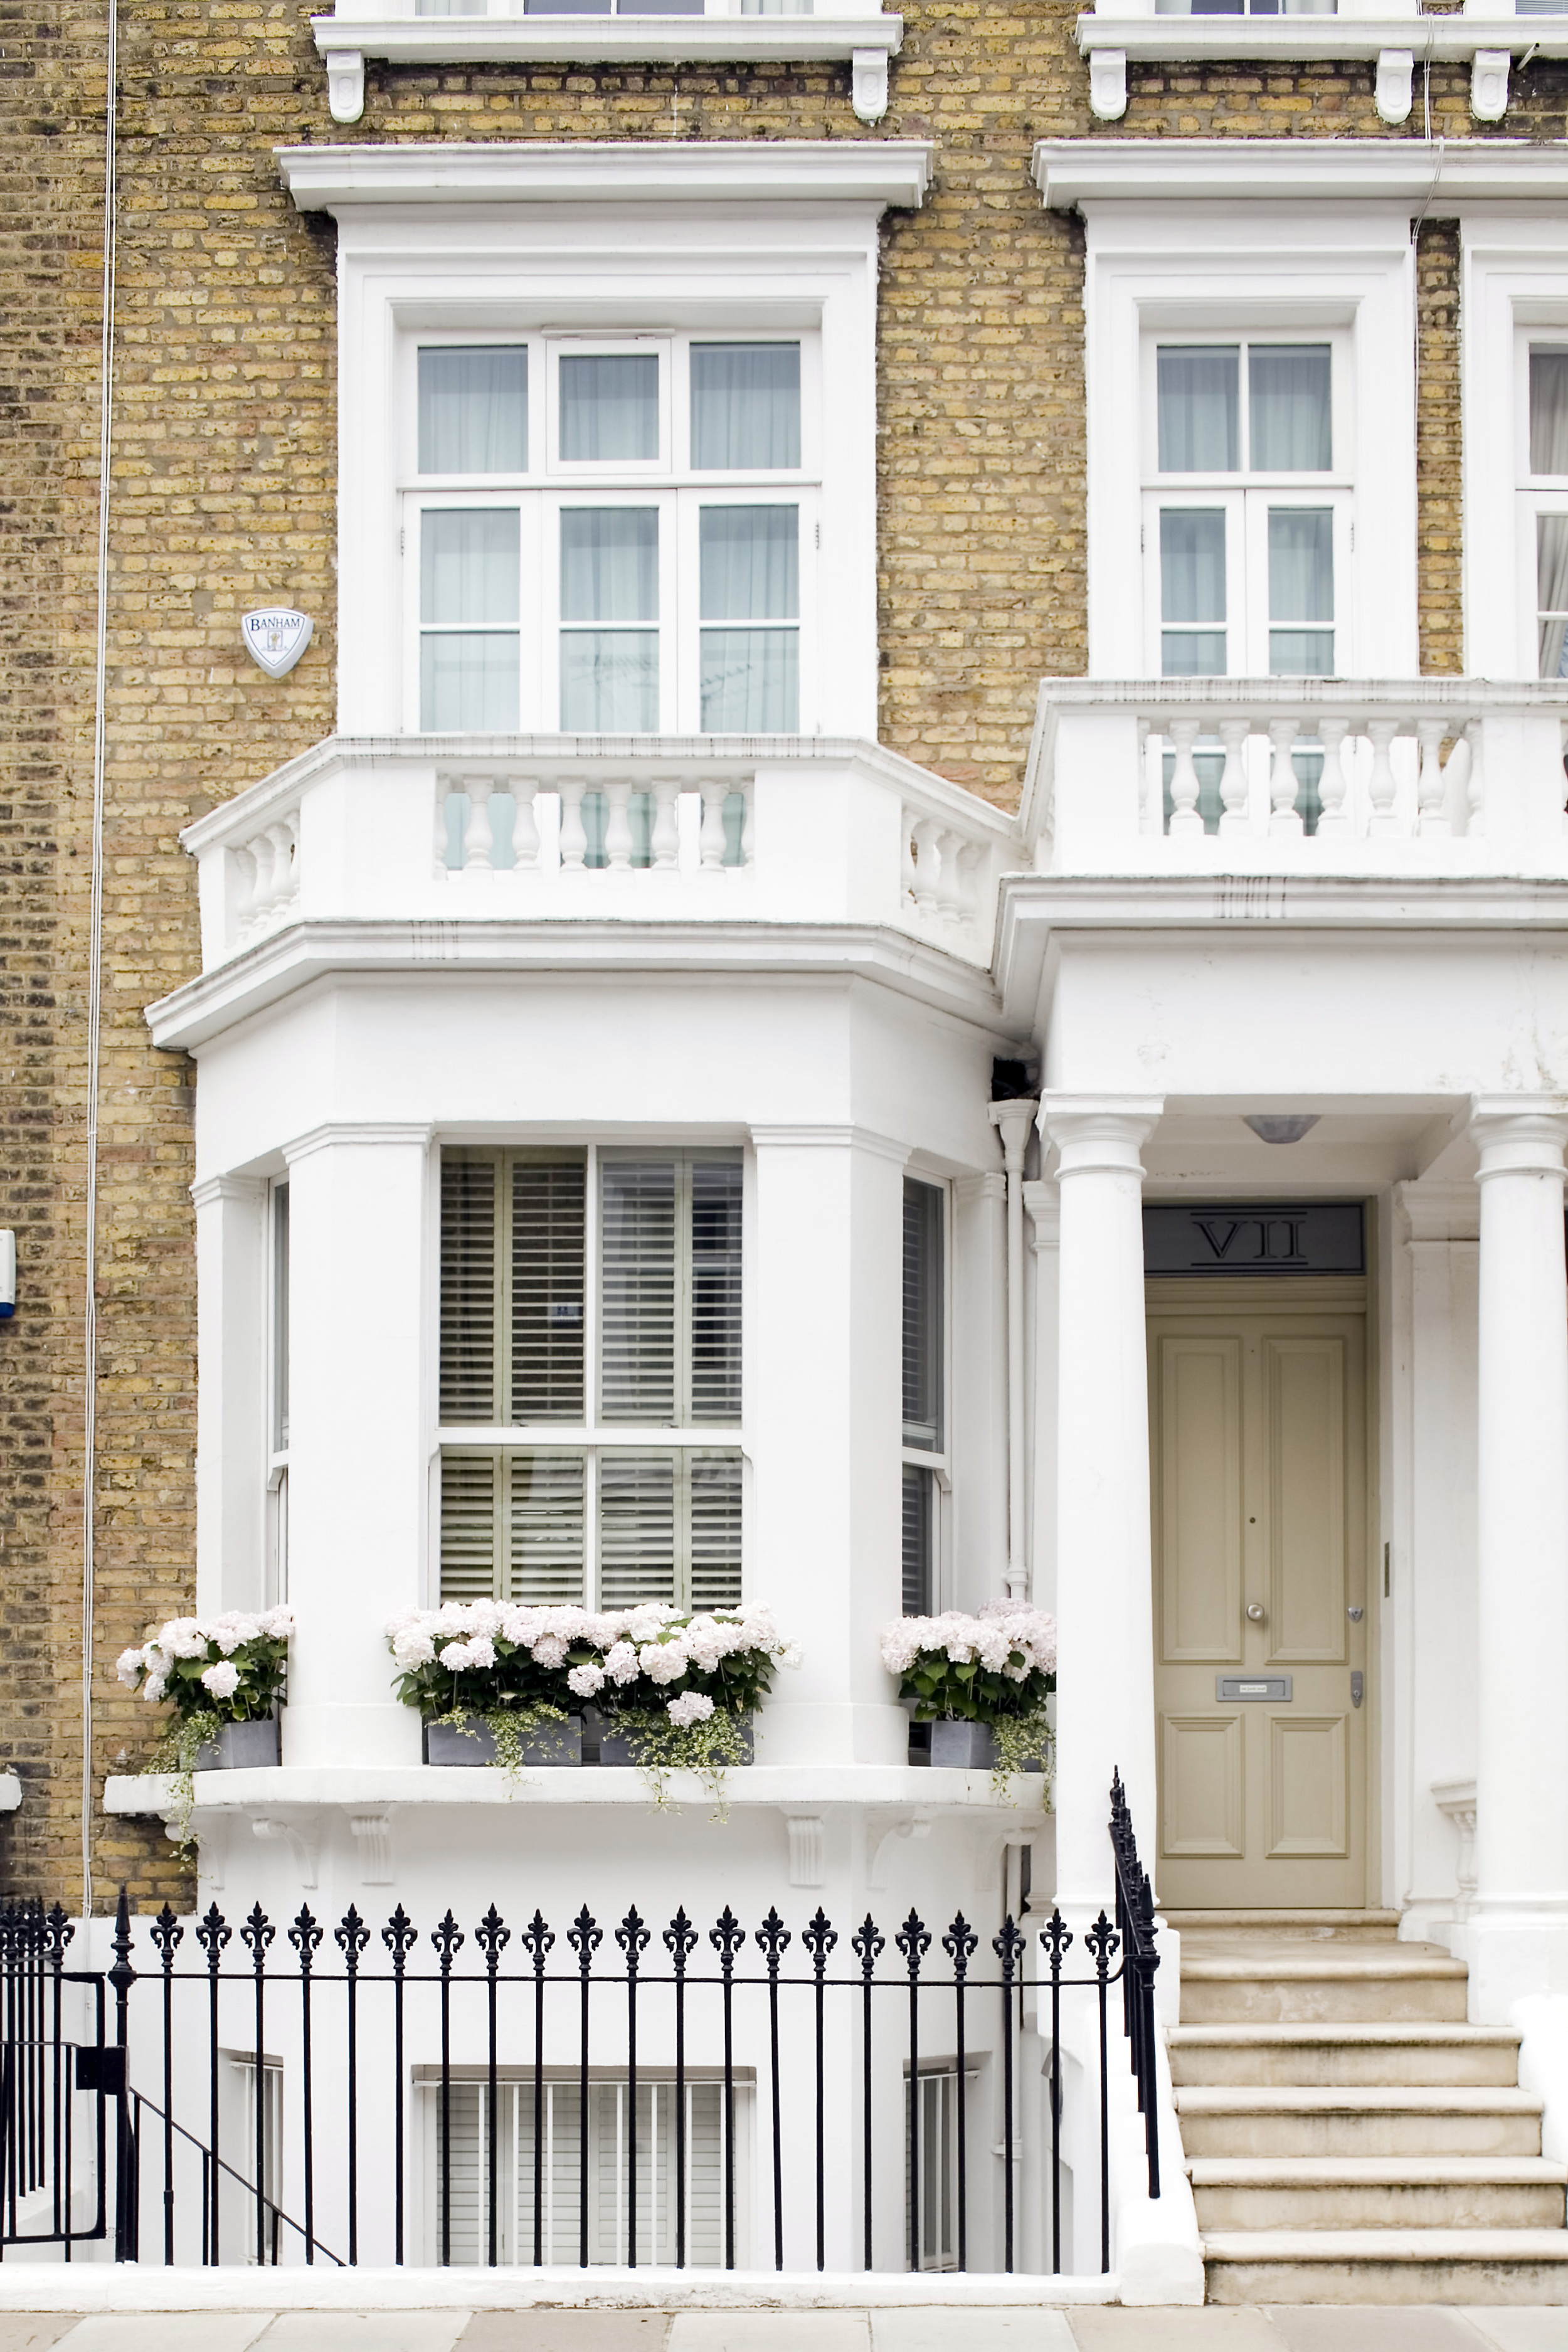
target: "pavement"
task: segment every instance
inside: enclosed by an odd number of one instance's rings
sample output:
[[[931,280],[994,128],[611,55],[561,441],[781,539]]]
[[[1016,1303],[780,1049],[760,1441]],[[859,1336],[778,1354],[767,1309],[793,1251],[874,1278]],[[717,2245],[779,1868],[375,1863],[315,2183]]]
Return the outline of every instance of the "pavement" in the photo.
[[[769,2312],[582,2310],[200,2312],[72,2315],[0,2312],[0,2352],[1568,2352],[1568,2307],[1222,2307],[1141,2310],[1105,2305],[1066,2311],[950,2306],[879,2310]]]

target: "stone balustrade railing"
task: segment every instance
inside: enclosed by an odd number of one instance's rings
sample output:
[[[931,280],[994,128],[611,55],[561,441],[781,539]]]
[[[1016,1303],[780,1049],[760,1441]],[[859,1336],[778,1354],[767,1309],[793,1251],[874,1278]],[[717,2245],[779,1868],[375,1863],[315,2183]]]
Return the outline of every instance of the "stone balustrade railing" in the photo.
[[[1020,824],[1037,869],[1058,872],[1202,870],[1384,871],[1407,861],[1415,870],[1568,872],[1563,756],[1568,685],[1439,678],[1405,682],[1271,679],[1047,680],[1042,687]]]
[[[428,739],[331,739],[197,821],[182,838],[199,864],[204,965],[210,969],[291,925],[321,921],[609,920],[865,924],[897,928],[982,968],[989,961],[999,876],[1025,863],[1013,819],[945,780],[866,741],[821,738]]]

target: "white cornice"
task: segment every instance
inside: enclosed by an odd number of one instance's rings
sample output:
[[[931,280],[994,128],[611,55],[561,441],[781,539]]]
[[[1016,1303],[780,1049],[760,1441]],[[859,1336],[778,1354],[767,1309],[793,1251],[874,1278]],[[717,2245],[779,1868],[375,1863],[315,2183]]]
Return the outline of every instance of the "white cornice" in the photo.
[[[1559,57],[1568,54],[1568,16],[1484,17],[1464,15],[1385,16],[1121,16],[1097,13],[1079,16],[1074,36],[1086,57],[1108,49],[1121,50],[1129,59],[1212,59],[1239,58],[1288,61],[1366,59],[1390,49],[1412,51],[1415,62],[1468,60],[1483,48]]]
[[[1568,142],[1536,143],[1500,137],[1428,143],[1414,138],[1321,138],[1269,139],[1099,138],[1037,142],[1033,174],[1047,208],[1066,209],[1112,202],[1388,202],[1421,210],[1428,216],[1449,216],[1473,204],[1568,202]],[[1297,18],[1262,21],[1298,24],[1313,20]],[[1181,18],[1183,27],[1202,20]]]
[[[750,16],[385,16],[361,18],[342,14],[310,19],[317,50],[322,56],[349,49],[397,63],[486,61],[634,64],[680,64],[842,59],[863,48],[896,54],[902,39],[903,21],[897,15]]]
[[[273,151],[283,180],[300,210],[395,204],[595,203],[637,206],[658,201],[709,204],[858,202],[882,207],[918,208],[930,186],[934,150],[929,142],[845,138],[824,141],[689,141],[408,142],[277,148]]]

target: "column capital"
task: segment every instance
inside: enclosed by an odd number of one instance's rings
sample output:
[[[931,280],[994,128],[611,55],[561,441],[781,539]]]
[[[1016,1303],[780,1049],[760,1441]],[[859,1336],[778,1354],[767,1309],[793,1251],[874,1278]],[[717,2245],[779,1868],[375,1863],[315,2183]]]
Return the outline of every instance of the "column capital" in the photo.
[[[1023,1185],[1024,1204],[1032,1223],[1033,1232],[1031,1246],[1037,1254],[1060,1246],[1060,1192],[1057,1182],[1047,1180],[1031,1180]]]
[[[1564,1148],[1568,1143],[1568,1097],[1545,1092],[1473,1096],[1471,1101],[1468,1131],[1480,1154],[1479,1182],[1503,1173],[1538,1173],[1562,1177],[1564,1167]]]
[[[1142,1149],[1163,1113],[1164,1097],[1157,1096],[1071,1094],[1049,1093],[1041,1097],[1038,1117],[1042,1134],[1058,1149],[1058,1181],[1087,1172],[1124,1172],[1142,1176]]]
[[[989,1110],[990,1121],[998,1130],[1008,1175],[1021,1174],[1030,1133],[1039,1108],[1038,1102],[1030,1097],[992,1102]]]
[[[1475,1184],[1451,1184],[1404,1181],[1394,1186],[1394,1202],[1405,1224],[1407,1246],[1416,1248],[1427,1244],[1476,1244],[1479,1237],[1479,1196]]]
[[[222,1173],[197,1180],[188,1188],[195,1208],[200,1211],[220,1201],[232,1201],[256,1205],[265,1197],[267,1179],[227,1173]]]
[[[1003,1171],[994,1169],[983,1171],[968,1173],[953,1180],[952,1188],[954,1199],[962,1205],[967,1207],[984,1201],[1005,1202],[1006,1180]]]
[[[910,1159],[912,1147],[902,1140],[855,1124],[752,1125],[749,1131],[755,1148],[855,1150],[903,1165]]]
[[[323,1150],[354,1146],[376,1147],[401,1146],[427,1147],[433,1139],[434,1128],[427,1123],[369,1121],[326,1123],[284,1144],[283,1155],[289,1167]]]

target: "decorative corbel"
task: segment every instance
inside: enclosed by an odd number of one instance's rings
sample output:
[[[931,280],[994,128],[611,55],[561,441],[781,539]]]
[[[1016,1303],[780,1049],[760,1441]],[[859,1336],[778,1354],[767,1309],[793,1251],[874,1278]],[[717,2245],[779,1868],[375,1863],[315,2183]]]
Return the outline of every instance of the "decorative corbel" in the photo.
[[[873,1892],[884,1889],[887,1884],[886,1868],[893,1848],[900,1841],[928,1839],[935,1815],[922,1811],[895,1822],[880,1832],[874,1825],[870,1831],[871,1850],[868,1871],[868,1885]]]
[[[1500,121],[1507,112],[1511,57],[1507,49],[1478,49],[1473,56],[1469,110],[1476,120],[1483,121]]]
[[[858,48],[852,51],[852,106],[858,119],[868,123],[879,121],[885,116],[889,102],[889,59],[887,52],[880,48]]]
[[[1411,50],[1387,49],[1379,52],[1374,88],[1375,107],[1380,119],[1393,126],[1407,121],[1412,108],[1414,57]]]
[[[251,1822],[253,1836],[265,1843],[280,1843],[286,1844],[293,1855],[302,1887],[313,1889],[317,1884],[317,1852],[315,1836],[303,1832],[288,1821],[275,1816],[255,1816]]]
[[[364,58],[361,51],[332,49],[325,53],[330,112],[334,121],[346,124],[357,121],[363,117],[364,101]]]
[[[349,1813],[349,1825],[357,1847],[358,1875],[363,1885],[384,1885],[395,1883],[395,1874],[390,1816],[384,1810]]]
[[[785,1815],[789,1849],[788,1880],[791,1886],[805,1888],[822,1887],[825,1884],[824,1823],[820,1813],[791,1812]]]
[[[1098,120],[1117,121],[1125,114],[1127,104],[1126,52],[1113,49],[1095,49],[1089,58],[1089,92],[1091,110]]]

